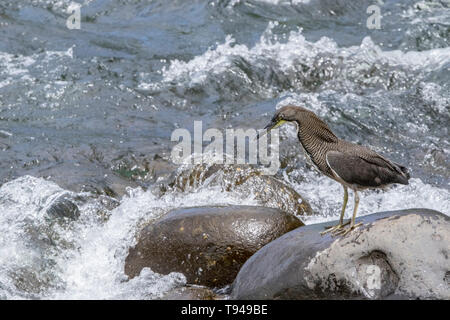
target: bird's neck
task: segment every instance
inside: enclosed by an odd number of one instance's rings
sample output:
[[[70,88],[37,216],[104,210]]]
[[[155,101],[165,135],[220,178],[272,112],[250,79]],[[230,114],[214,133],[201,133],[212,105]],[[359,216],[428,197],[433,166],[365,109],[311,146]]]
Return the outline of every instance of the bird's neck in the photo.
[[[298,132],[297,136],[304,150],[306,156],[319,171],[327,175],[332,175],[327,165],[326,158],[327,151],[333,150],[338,142],[338,138],[334,134],[323,121],[313,114],[313,116],[304,117],[295,121],[297,124]]]
[[[308,149],[312,148],[316,145],[331,144],[338,142],[338,138],[330,129],[326,123],[319,118],[312,112],[304,112],[295,119],[296,124],[297,122],[298,133],[298,137],[300,141],[307,151],[309,152]]]

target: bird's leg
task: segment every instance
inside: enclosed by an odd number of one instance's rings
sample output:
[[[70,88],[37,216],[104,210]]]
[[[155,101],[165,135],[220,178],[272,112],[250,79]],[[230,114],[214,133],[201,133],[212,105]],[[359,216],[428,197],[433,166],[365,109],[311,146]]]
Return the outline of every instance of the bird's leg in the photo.
[[[338,230],[343,229],[341,228],[349,223],[350,222],[348,222],[344,224],[343,221],[344,216],[346,207],[347,206],[348,196],[348,190],[346,186],[343,186],[344,190],[344,200],[343,204],[339,221],[339,224],[338,224],[334,226],[326,227],[327,230],[324,231],[319,234],[323,235],[329,232],[335,232]]]
[[[341,234],[344,236],[350,232],[350,231],[359,226],[363,224],[361,222],[355,225],[355,220],[358,207],[359,203],[359,197],[357,193],[357,190],[354,190],[355,197],[355,201],[353,215],[351,221],[350,227],[346,229],[347,230],[341,229],[334,232],[337,234],[343,233]]]

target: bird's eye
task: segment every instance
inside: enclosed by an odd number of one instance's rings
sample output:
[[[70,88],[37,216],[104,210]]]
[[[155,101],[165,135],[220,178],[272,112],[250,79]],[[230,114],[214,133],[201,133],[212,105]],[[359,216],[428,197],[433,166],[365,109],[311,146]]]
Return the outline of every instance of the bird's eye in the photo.
[[[283,120],[285,118],[284,114],[280,114],[279,117],[280,120]]]

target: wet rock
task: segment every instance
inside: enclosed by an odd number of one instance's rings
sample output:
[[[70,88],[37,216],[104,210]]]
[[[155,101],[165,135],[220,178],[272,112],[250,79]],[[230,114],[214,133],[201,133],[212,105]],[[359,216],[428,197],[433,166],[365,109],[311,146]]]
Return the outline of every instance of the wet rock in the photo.
[[[198,286],[189,286],[185,287],[177,288],[170,291],[161,298],[161,300],[222,300],[225,298],[223,295],[217,294],[209,288]]]
[[[136,155],[132,153],[129,153],[113,160],[112,170],[118,175],[127,179],[131,179],[133,181],[139,181],[149,183],[154,183],[160,180],[166,179],[177,169],[177,165],[157,154],[150,156],[147,154],[142,154]]]
[[[221,165],[217,164],[209,165],[202,164],[182,170],[173,174],[170,183],[168,183],[168,188],[173,190],[186,191],[204,186],[221,186],[224,191],[234,191],[240,194],[246,194],[253,193],[261,205],[267,207],[278,208],[289,213],[301,216],[314,214],[309,204],[292,188],[276,178],[268,175],[264,175],[257,169],[249,165]]]
[[[255,199],[259,201],[263,206],[274,207],[293,214],[301,216],[308,216],[314,213],[309,205],[294,189],[273,177],[272,176],[260,175],[254,174],[243,179],[235,188],[236,191],[245,194],[250,190],[255,194]]]
[[[145,227],[140,234],[137,245],[131,249],[125,263],[125,273],[131,277],[137,276],[144,267],[150,267],[154,272],[165,274],[172,272],[179,272],[185,275],[188,283],[216,287],[223,286],[232,282],[244,262],[261,247],[285,233],[303,225],[299,219],[292,215],[277,209],[263,207],[245,206],[216,206],[212,207],[198,207],[173,210],[160,220]]]
[[[365,224],[344,237],[320,236],[319,232],[324,230],[325,226],[333,225],[337,222],[309,225],[290,232],[265,246],[255,254],[244,264],[234,282],[231,297],[235,299],[325,299],[359,298],[376,299],[450,299],[450,288],[445,278],[449,273],[450,218],[434,210],[422,209],[410,209],[371,214],[357,219]]]
[[[60,218],[67,218],[71,220],[76,220],[80,215],[78,207],[68,195],[62,195],[53,201],[50,206],[47,210],[47,214],[51,217]]]

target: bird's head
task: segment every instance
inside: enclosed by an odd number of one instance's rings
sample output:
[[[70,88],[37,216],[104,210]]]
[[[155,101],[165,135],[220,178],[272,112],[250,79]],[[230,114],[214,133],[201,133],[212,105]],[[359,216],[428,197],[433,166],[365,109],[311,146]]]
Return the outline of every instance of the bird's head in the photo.
[[[265,126],[266,131],[262,135],[257,134],[257,139],[269,132],[269,131],[282,125],[287,122],[295,122],[297,125],[298,130],[303,126],[308,126],[309,128],[310,134],[314,135],[317,138],[327,142],[337,142],[338,138],[334,134],[329,128],[326,123],[319,118],[311,111],[299,106],[288,105],[283,107],[276,111],[270,122]]]
[[[284,124],[284,123],[289,122],[297,121],[298,118],[300,113],[305,110],[304,108],[296,106],[290,105],[278,109],[272,118],[270,122],[266,125],[265,130],[266,128],[267,132]]]

